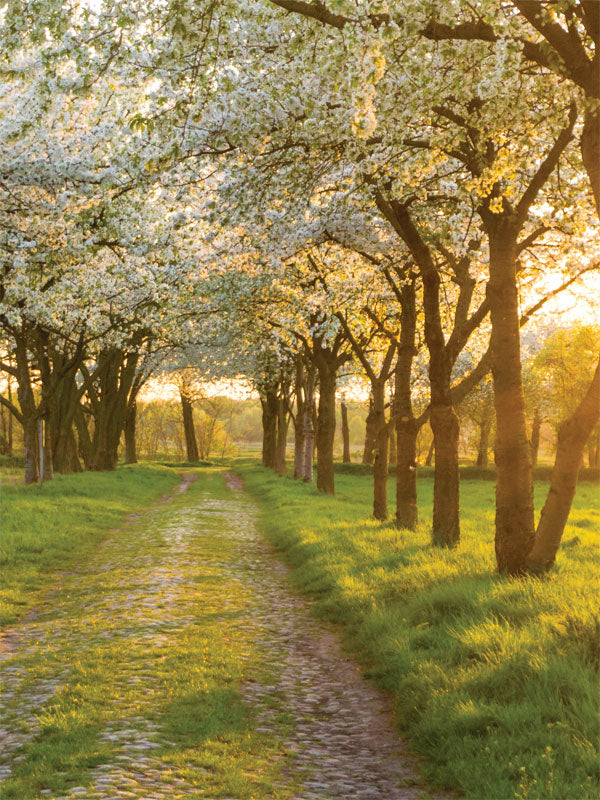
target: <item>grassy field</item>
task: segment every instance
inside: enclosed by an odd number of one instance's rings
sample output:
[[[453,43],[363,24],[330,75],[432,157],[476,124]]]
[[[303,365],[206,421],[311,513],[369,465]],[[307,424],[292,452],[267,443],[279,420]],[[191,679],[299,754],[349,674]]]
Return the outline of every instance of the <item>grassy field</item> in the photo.
[[[598,620],[597,616],[599,503],[596,483],[580,484],[555,571],[547,578],[508,579],[496,576],[493,550],[494,484],[484,480],[462,480],[461,487],[463,517],[461,547],[452,551],[433,549],[429,543],[432,479],[425,477],[418,482],[422,523],[415,534],[371,521],[371,481],[367,475],[337,474],[335,499],[290,479],[281,479],[248,461],[237,467],[251,493],[261,502],[266,531],[292,567],[297,585],[315,596],[318,614],[340,625],[347,644],[360,658],[367,674],[394,696],[399,722],[422,759],[428,780],[472,798],[554,798],[558,799],[600,797],[598,758]],[[538,510],[547,490],[547,482],[535,485]]]
[[[44,593],[53,588],[52,574],[67,569],[85,555],[86,551],[110,529],[121,523],[125,514],[142,508],[175,485],[180,480],[174,471],[159,465],[124,467],[109,473],[86,473],[56,477],[41,487],[37,485],[11,484],[12,475],[19,467],[3,466],[4,484],[2,488],[0,555],[2,578],[0,592],[0,625],[11,624],[29,608],[38,604]]]

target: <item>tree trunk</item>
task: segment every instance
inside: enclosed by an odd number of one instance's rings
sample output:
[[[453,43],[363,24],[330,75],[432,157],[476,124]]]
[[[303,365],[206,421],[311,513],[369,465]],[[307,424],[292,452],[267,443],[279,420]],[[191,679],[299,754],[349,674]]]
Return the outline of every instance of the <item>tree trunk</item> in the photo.
[[[532,426],[532,432],[530,442],[532,467],[537,466],[538,457],[540,442],[540,434],[542,421],[539,408],[535,407]]]
[[[191,398],[183,391],[180,391],[180,399],[181,403],[184,433],[186,448],[187,462],[198,462],[199,458],[198,448],[195,431],[193,416],[193,407]],[[127,424],[125,428],[127,438]],[[132,435],[135,437],[135,428]],[[134,439],[134,450],[135,448],[135,438]]]
[[[261,397],[262,413],[263,436],[262,463],[266,467],[275,469],[276,460],[277,440],[277,420],[278,404],[276,392],[273,390],[269,390]]]
[[[493,415],[494,411],[493,404],[493,395],[489,393],[484,400],[482,415],[479,421],[480,436],[479,440],[477,460],[476,462],[478,467],[487,467],[491,433],[493,424]]]
[[[600,108],[593,111],[589,111],[585,113],[584,125],[580,141],[583,164],[589,177],[595,202],[597,213],[600,217]]]
[[[522,380],[520,342],[520,322],[515,268],[516,256],[514,233],[498,222],[490,234],[490,279],[487,290],[490,301],[492,331],[491,331],[492,371],[494,382],[494,398],[496,413],[496,436],[495,455],[497,471],[495,547],[498,569],[509,574],[518,574],[524,570],[534,539],[533,482],[530,447],[527,433],[524,394]]]
[[[393,422],[393,417],[390,421],[390,425],[388,430],[389,436],[389,454],[388,463],[391,465],[395,465],[397,460],[396,435],[396,431]]]
[[[385,416],[385,381],[380,381],[372,384],[373,398],[373,425],[375,433],[374,462],[373,477],[374,481],[373,514],[375,519],[384,521],[388,518],[387,497],[388,469],[388,428]]]
[[[76,380],[78,364],[74,362],[69,369],[67,364],[68,356],[54,349],[51,355],[52,369],[43,374],[43,384],[42,389],[47,413],[45,418],[46,426],[46,437],[52,456],[54,471],[64,474],[80,472],[82,468],[78,458],[73,428],[75,415],[79,402],[79,391]]]
[[[350,438],[347,407],[343,399],[341,402],[341,412],[342,434],[343,448],[342,463],[351,463],[350,450]]]
[[[304,482],[309,483],[313,483],[315,438],[314,431],[314,398],[315,378],[314,369],[312,368],[307,372],[306,387],[306,392],[303,415],[304,449],[303,457],[302,476]]]
[[[102,366],[99,375],[99,393],[94,404],[94,431],[92,443],[93,449],[91,468],[96,471],[113,470],[117,465],[119,444],[125,424],[129,394],[134,381],[138,356],[137,352],[126,353],[115,348],[112,348],[101,354]]]
[[[137,401],[135,400],[128,404],[127,412],[125,420],[124,434],[125,444],[125,464],[134,464],[138,462],[136,444]],[[193,417],[192,420],[192,432],[194,432],[193,425]],[[194,436],[194,444],[195,442],[195,434]]]
[[[400,415],[396,423],[397,449],[396,478],[396,527],[415,530],[418,524],[417,481],[417,465],[416,460],[417,438],[419,428],[414,418],[404,415]]]
[[[304,412],[306,400],[305,394],[306,392],[306,378],[304,364],[299,357],[296,362],[295,390],[296,404],[296,413],[293,419],[294,427],[294,479],[301,479],[303,476],[304,452],[305,445]]]
[[[435,442],[432,437],[425,460],[425,466],[430,467],[433,463],[435,452]]]
[[[77,452],[83,463],[86,470],[92,469],[93,451],[93,447],[85,415],[81,405],[78,405],[75,415],[75,424],[77,432],[78,445]]]
[[[38,478],[38,439],[37,420],[28,418],[24,418],[23,428],[25,463],[25,483],[29,484],[37,482]]]
[[[600,465],[600,426],[596,426],[595,434],[593,433],[590,439],[588,450],[588,467],[597,469]]]
[[[286,457],[287,435],[289,420],[286,406],[285,397],[279,397],[277,401],[277,423],[276,442],[275,465],[275,470],[278,475],[282,477],[286,475]]]
[[[328,494],[334,494],[334,460],[335,414],[336,371],[335,360],[327,358],[322,352],[318,360],[319,388],[318,418],[316,439],[317,449],[317,488]]]
[[[478,450],[476,465],[479,467],[488,467],[488,462],[489,444],[491,429],[491,420],[483,419],[479,425],[480,431]]]
[[[297,411],[294,423],[294,479],[301,479],[303,476],[303,472],[305,441],[304,418],[304,411]]]
[[[528,558],[529,569],[537,572],[546,571],[553,566],[572,504],[585,446],[598,420],[600,411],[600,361],[599,361],[592,381],[584,397],[572,416],[561,424],[559,429],[557,451],[549,492],[541,514],[536,534],[535,542]]]
[[[374,416],[374,404],[373,397],[370,395],[369,402],[369,408],[366,420],[365,437],[362,461],[363,464],[374,464],[374,455],[376,435],[376,422]]]
[[[394,373],[394,390],[393,419],[395,423],[397,445],[396,468],[396,526],[414,531],[418,524],[417,483],[417,464],[416,457],[418,432],[420,427],[414,418],[412,405],[411,388],[412,365],[416,350],[415,344],[416,330],[416,305],[415,287],[414,280],[401,286],[401,332],[398,358]]]
[[[309,406],[304,410],[304,418],[303,422],[304,434],[303,470],[302,477],[304,482],[309,483],[313,483],[314,463],[314,436],[313,415]]]
[[[459,503],[459,468],[458,457],[459,423],[458,418],[452,406],[435,405],[430,408],[430,422],[434,436],[435,457],[433,519],[432,537],[434,544],[452,547],[456,545],[460,538]]]
[[[43,478],[44,482],[53,479],[54,475],[54,471],[52,451],[51,443],[48,428],[45,423],[43,426],[43,455],[42,453],[43,461]]]

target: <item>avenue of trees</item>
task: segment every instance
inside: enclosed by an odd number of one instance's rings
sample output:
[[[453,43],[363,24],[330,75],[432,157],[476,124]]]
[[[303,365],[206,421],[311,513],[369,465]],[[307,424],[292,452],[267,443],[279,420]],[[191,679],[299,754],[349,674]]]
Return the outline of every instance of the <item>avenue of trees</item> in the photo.
[[[367,383],[370,395],[363,460],[373,464],[373,516],[387,520],[388,463],[396,463],[396,525],[413,530],[418,523],[416,438],[427,423],[433,434],[434,481],[432,543],[450,547],[460,543],[459,417],[478,427],[481,466],[493,444],[496,473],[495,553],[500,572],[544,571],[554,565],[585,450],[597,464],[599,376],[597,331],[582,332],[574,374],[556,366],[569,342],[540,333],[535,355],[524,359],[523,337],[534,338],[548,303],[572,287],[592,287],[599,267],[598,210],[600,203],[600,5],[594,0],[404,0],[201,0],[195,4],[119,2],[76,6],[43,0],[35,5],[10,1],[2,12],[0,102],[0,325],[2,329],[3,410],[23,429],[26,482],[58,472],[114,469],[123,438],[126,462],[135,462],[138,395],[151,377],[172,376],[181,402],[187,458],[200,459],[193,412],[197,379],[244,378],[261,397],[264,465],[285,475],[287,439],[293,426],[293,476],[333,495],[336,406],[357,379]],[[538,527],[534,524],[533,471],[543,422],[557,426],[556,464]]]

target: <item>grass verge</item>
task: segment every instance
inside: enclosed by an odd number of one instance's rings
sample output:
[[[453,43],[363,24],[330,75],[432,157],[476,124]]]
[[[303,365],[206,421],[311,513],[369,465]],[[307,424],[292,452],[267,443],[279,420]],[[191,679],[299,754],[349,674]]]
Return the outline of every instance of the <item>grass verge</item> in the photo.
[[[173,470],[157,465],[123,467],[108,473],[81,473],[73,475],[59,475],[42,486],[21,484],[2,486],[0,560],[2,575],[0,594],[0,625],[12,624],[29,608],[37,604],[48,589],[49,576],[74,564],[102,535],[122,522],[124,514],[144,507],[161,493],[169,491],[180,479]]]
[[[318,614],[341,625],[347,644],[362,661],[368,674],[394,697],[399,723],[423,761],[424,776],[433,784],[460,792],[470,798],[558,798],[593,798],[600,797],[598,755],[598,619],[596,613],[598,581],[597,529],[600,519],[597,486],[580,483],[555,572],[547,578],[506,579],[495,574],[493,549],[494,485],[484,480],[464,480],[461,484],[462,508],[462,540],[459,549],[448,551],[431,547],[429,538],[432,480],[425,477],[418,482],[423,521],[415,533],[371,520],[371,483],[368,476],[337,474],[335,499],[288,478],[280,479],[260,466],[242,463],[236,468],[263,508],[265,530],[290,563],[297,586],[314,594]],[[535,485],[538,510],[546,494],[547,483]]]

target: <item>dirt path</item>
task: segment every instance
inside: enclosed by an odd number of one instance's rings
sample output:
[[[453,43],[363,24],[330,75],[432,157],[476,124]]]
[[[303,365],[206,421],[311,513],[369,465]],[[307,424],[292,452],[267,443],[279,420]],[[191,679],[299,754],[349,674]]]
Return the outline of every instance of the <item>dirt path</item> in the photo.
[[[188,477],[168,505],[154,508],[103,542],[79,574],[64,577],[60,594],[35,617],[10,631],[10,649],[2,655],[3,696],[0,767],[7,797],[89,798],[94,800],[217,797],[394,800],[412,800],[423,796],[413,764],[395,731],[387,700],[360,677],[355,664],[344,656],[335,636],[311,617],[308,603],[290,591],[285,571],[259,532],[257,507],[244,493],[238,476],[211,473],[192,486]]]

